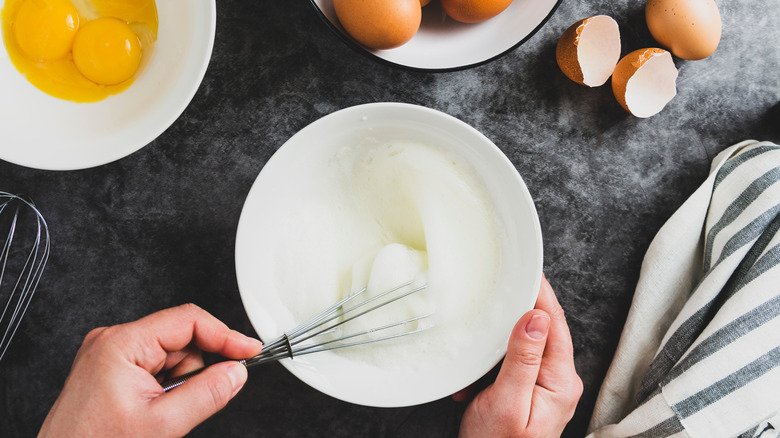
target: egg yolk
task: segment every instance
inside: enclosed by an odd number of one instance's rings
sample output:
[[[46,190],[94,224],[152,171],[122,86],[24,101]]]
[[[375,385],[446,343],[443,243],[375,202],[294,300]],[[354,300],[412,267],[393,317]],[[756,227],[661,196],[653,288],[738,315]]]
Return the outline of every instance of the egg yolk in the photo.
[[[153,54],[157,38],[158,22],[155,0],[0,0],[0,11],[2,38],[9,60],[30,84],[53,97],[80,103],[97,102],[127,90]]]
[[[141,60],[141,47],[138,37],[126,23],[114,18],[99,18],[88,22],[79,30],[73,42],[73,60],[77,68],[85,77],[94,82],[103,85],[115,85],[130,79],[137,70]]]
[[[71,50],[74,38],[79,26],[79,15],[74,6],[67,0],[28,0],[21,4],[16,14],[13,27],[15,36],[21,51],[27,56],[38,61],[48,61],[60,59],[66,56]]]

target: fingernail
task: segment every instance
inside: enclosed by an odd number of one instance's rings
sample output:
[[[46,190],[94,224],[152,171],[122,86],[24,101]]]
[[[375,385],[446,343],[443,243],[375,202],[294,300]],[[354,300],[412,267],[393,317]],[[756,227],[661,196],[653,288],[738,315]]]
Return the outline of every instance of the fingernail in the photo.
[[[250,346],[253,348],[261,348],[263,344],[257,339],[247,336],[240,332],[234,330],[232,335],[245,345]]]
[[[259,340],[254,338],[248,337],[246,337],[247,343],[254,348],[258,349],[262,349],[263,343]]]
[[[241,363],[235,362],[227,369],[228,376],[230,380],[233,387],[233,392],[232,396],[235,396],[241,389],[244,385],[247,379],[247,370],[245,366]]]
[[[536,340],[540,340],[544,338],[547,334],[550,322],[549,316],[542,314],[535,314],[530,320],[527,324],[525,329],[527,334],[531,339]]]

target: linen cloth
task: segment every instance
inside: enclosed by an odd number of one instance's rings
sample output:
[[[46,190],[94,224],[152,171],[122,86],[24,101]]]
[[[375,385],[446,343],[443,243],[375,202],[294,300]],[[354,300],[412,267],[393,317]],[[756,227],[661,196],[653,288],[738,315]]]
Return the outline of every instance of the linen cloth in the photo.
[[[759,437],[764,438],[777,437],[780,429],[780,232],[780,146],[766,142],[746,141],[725,149],[713,161],[708,178],[663,226],[650,244],[642,264],[637,287],[618,347],[599,394],[589,428],[591,438],[633,437]]]

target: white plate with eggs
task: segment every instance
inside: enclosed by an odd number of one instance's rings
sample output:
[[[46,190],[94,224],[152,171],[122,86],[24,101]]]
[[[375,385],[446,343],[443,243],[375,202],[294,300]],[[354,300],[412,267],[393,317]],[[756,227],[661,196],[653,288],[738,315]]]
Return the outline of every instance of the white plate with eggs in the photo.
[[[12,63],[5,42],[0,46],[0,115],[0,159],[28,167],[49,170],[72,170],[94,167],[120,159],[142,148],[160,135],[179,117],[194,96],[204,76],[212,51],[216,25],[216,1],[158,0],[156,4],[158,24],[157,38],[149,53],[145,53],[132,83],[126,90],[96,102],[82,103],[50,96],[32,85]],[[73,4],[85,4],[91,0],[75,0]],[[1,8],[13,0],[0,0]],[[7,31],[2,38],[8,38]]]
[[[490,19],[477,23],[462,23],[449,18],[437,0],[433,0],[422,9],[422,18],[418,29],[410,41],[396,48],[384,50],[375,50],[362,45],[349,36],[339,21],[333,5],[333,0],[310,0],[316,11],[332,31],[348,45],[360,53],[380,62],[407,69],[425,71],[451,71],[465,69],[487,63],[504,55],[521,45],[546,23],[562,0],[514,0],[504,11]]]
[[[436,110],[403,103],[374,103],[347,108],[319,119],[292,136],[264,166],[247,197],[238,226],[236,241],[236,266],[239,289],[247,315],[261,339],[268,342],[364,285],[377,291],[404,280],[426,281],[429,287],[394,312],[419,316],[418,312],[433,313],[425,323],[427,330],[397,339],[281,360],[283,365],[304,382],[330,396],[356,404],[381,407],[411,406],[443,398],[475,382],[503,358],[511,328],[535,303],[541,279],[542,241],[540,226],[532,198],[513,164],[488,138],[464,122]],[[366,328],[379,325],[380,313],[363,316],[359,325]]]

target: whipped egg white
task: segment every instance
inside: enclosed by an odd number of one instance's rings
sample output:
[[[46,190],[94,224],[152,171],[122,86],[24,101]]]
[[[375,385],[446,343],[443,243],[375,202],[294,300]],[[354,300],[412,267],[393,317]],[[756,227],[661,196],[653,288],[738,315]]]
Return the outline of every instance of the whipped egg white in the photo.
[[[285,292],[281,299],[298,322],[303,322],[327,306],[364,287],[369,297],[409,281],[416,285],[427,283],[426,289],[345,325],[344,332],[357,331],[430,313],[431,317],[414,324],[432,328],[403,338],[335,351],[351,360],[368,362],[388,367],[408,367],[425,355],[456,355],[462,350],[466,332],[480,331],[478,324],[495,304],[491,298],[501,265],[503,232],[490,197],[483,184],[463,158],[439,148],[412,142],[394,142],[385,144],[365,144],[343,147],[311,177],[311,183],[283,228],[285,245],[278,247],[275,270],[278,289]]]

